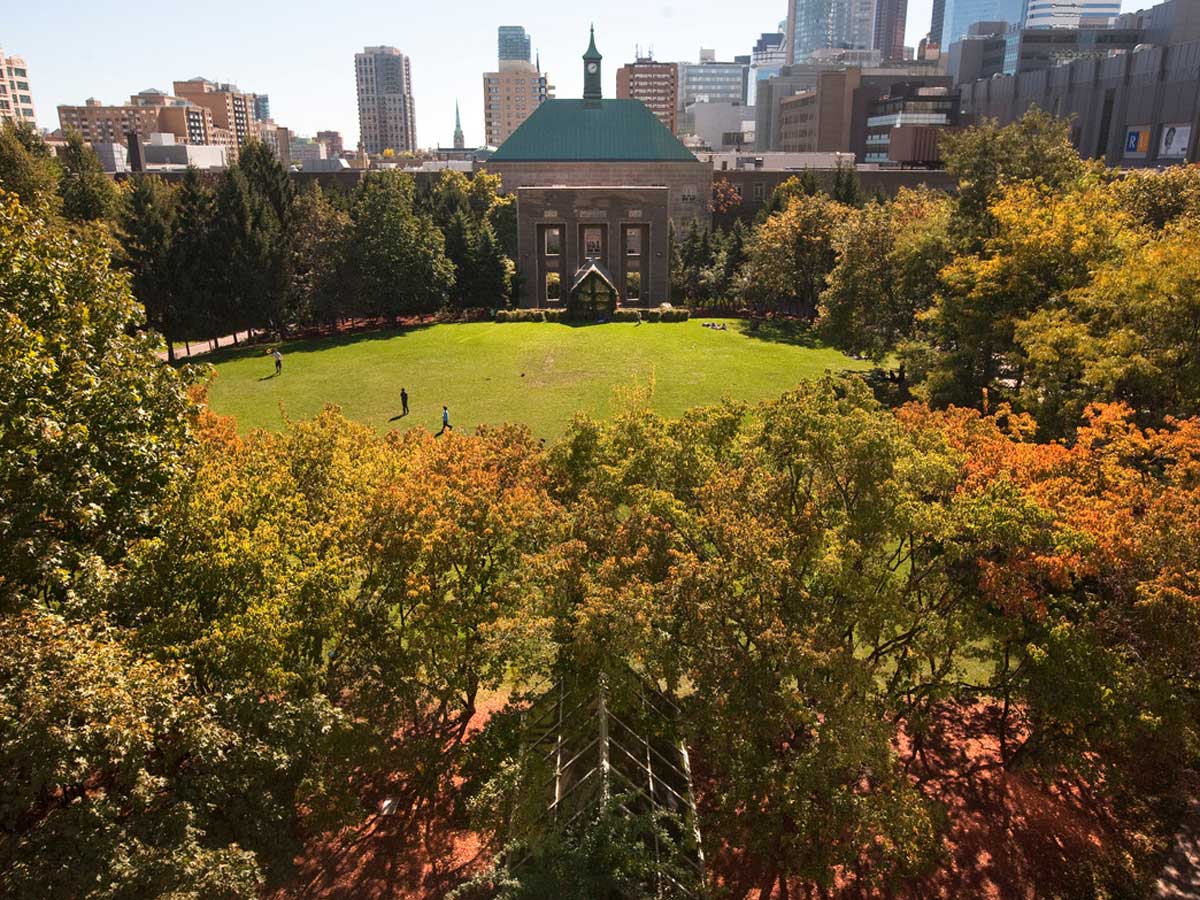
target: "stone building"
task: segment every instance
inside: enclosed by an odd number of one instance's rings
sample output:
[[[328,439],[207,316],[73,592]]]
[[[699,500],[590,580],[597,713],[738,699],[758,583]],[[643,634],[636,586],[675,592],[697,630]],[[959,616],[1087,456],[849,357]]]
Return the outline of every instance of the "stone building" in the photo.
[[[708,225],[713,167],[697,160],[640,100],[603,98],[599,55],[593,37],[584,56],[585,84],[583,99],[551,99],[540,105],[486,162],[486,170],[500,176],[502,191],[516,194],[519,241],[517,264],[523,278],[521,305],[538,306],[566,302],[571,290],[587,287],[580,279],[606,282],[616,294],[616,301],[643,306],[668,300],[668,231],[672,222],[677,229],[696,219]]]
[[[668,188],[669,215],[676,228],[683,228],[693,219],[708,223],[708,205],[711,197],[712,167],[698,161],[640,100],[604,98],[601,91],[600,68],[601,58],[593,40],[585,57],[585,90],[583,99],[550,99],[540,105],[486,162],[486,170],[501,177],[503,190],[509,194],[524,186],[585,186],[644,187],[659,186]]]

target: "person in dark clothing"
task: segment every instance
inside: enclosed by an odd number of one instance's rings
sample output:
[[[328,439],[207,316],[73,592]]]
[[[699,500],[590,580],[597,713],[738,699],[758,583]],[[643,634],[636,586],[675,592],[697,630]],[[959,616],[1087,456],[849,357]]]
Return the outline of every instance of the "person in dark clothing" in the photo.
[[[402,416],[407,416],[409,413],[409,407],[408,396],[405,388],[401,388],[400,397],[402,405]]]

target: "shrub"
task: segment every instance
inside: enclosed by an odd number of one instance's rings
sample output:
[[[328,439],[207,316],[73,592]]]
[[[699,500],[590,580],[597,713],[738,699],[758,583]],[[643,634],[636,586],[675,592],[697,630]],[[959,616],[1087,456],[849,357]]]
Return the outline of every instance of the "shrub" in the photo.
[[[547,311],[540,309],[527,309],[519,308],[508,310],[497,310],[495,320],[497,322],[542,322],[547,321]],[[556,319],[559,310],[552,310]]]
[[[625,307],[616,309],[613,313],[611,320],[615,322],[637,322],[641,320],[642,316],[638,309]]]
[[[687,308],[662,308],[660,316],[660,322],[680,322],[687,321],[690,316],[690,310]]]
[[[557,322],[561,321],[565,318],[563,308],[551,308],[544,310],[544,320],[548,322]]]
[[[656,323],[661,321],[661,310],[657,308],[643,310],[642,317],[644,321]]]

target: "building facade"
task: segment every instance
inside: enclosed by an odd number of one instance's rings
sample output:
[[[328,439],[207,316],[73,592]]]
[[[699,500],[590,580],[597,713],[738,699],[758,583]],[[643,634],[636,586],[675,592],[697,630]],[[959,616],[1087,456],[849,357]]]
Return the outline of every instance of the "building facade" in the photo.
[[[616,74],[616,95],[618,99],[633,99],[642,101],[668,129],[674,133],[678,131],[679,91],[679,68],[677,63],[656,62],[650,57],[642,57],[620,67]]]
[[[340,132],[332,130],[325,130],[316,132],[315,139],[325,145],[327,158],[335,158],[340,156],[344,151],[344,142]]]
[[[513,60],[527,62],[531,62],[531,38],[527,35],[523,26],[498,26],[498,60]]]
[[[739,103],[699,101],[688,105],[683,112],[680,133],[696,137],[700,146],[710,151],[719,151],[754,146],[754,110]]]
[[[939,47],[946,48],[969,33],[970,26],[976,22],[991,21],[1002,21],[1015,25],[1023,21],[1025,0],[945,0],[942,32],[938,41]]]
[[[485,144],[489,146],[499,146],[522,124],[539,105],[553,97],[553,87],[549,83],[547,75],[540,71],[539,67],[526,61],[500,59],[497,71],[483,74]]]
[[[270,102],[269,95],[265,94],[254,94],[254,106],[255,118],[260,121],[271,120]]]
[[[1150,10],[1121,16],[1117,23],[1123,28],[1138,28],[1147,39],[1134,50],[1103,57],[1082,58],[1060,66],[983,79],[960,85],[963,111],[976,119],[997,118],[1002,125],[1014,121],[1035,105],[1071,122],[1071,140],[1082,155],[1104,160],[1108,165],[1133,168],[1197,162],[1197,136],[1200,132],[1200,4],[1193,0],[1171,0]]]
[[[410,59],[394,46],[366,46],[363,51],[355,54],[356,89],[361,143],[367,154],[380,154],[389,149],[398,153],[417,151],[417,139]]]
[[[942,49],[941,39],[944,28],[944,17],[946,0],[933,0],[931,15],[931,24],[927,39],[926,53]]]
[[[934,167],[940,164],[940,139],[945,132],[959,126],[960,94],[948,87],[932,87],[919,83],[904,83],[892,86],[888,94],[875,101],[866,123],[864,162],[885,165],[900,165]]]
[[[787,24],[788,64],[802,63],[817,49],[871,49],[874,43],[876,0],[790,0]]]
[[[872,42],[871,49],[880,50],[883,60],[905,60],[904,36],[907,14],[908,0],[876,0]]]
[[[232,132],[239,147],[256,134],[257,115],[255,110],[256,98],[254,94],[240,91],[234,84],[212,82],[202,77],[197,77],[184,81],[173,82],[174,94],[198,106],[204,107],[211,111],[214,126]]]
[[[131,132],[145,136],[156,133],[172,135],[175,143],[194,146],[213,145],[232,151],[231,158],[236,158],[237,139],[231,131],[216,127],[212,113],[208,108],[196,105],[184,98],[171,95],[159,90],[149,89],[131,96],[129,104],[110,106],[90,97],[82,106],[61,105],[57,108],[61,129],[78,131],[87,143],[124,143]]]
[[[697,63],[679,63],[680,77],[679,104],[681,108],[699,101],[710,102],[745,103],[750,63],[750,56],[740,57],[728,62],[715,60],[712,51],[701,50],[701,60]]]
[[[28,67],[24,59],[18,56],[7,56],[0,46],[0,124],[8,122],[36,127],[36,118]]]
[[[1027,28],[1104,28],[1121,13],[1121,3],[1116,0],[1028,0],[1023,25]]]

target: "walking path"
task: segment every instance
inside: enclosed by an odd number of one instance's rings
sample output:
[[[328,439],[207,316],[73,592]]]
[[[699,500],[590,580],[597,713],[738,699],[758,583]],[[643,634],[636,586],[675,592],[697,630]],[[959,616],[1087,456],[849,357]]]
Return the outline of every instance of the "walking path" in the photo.
[[[1176,842],[1152,894],[1153,900],[1200,900],[1200,800],[1193,797],[1176,838]]]
[[[177,360],[205,355],[213,350],[210,340],[200,340],[190,342],[190,347],[176,346],[175,355]],[[225,335],[217,339],[218,348],[232,345],[234,341],[234,335]],[[247,331],[237,333],[236,338],[239,343],[245,343],[251,334]],[[164,360],[169,357],[165,349],[159,352],[159,358]]]

